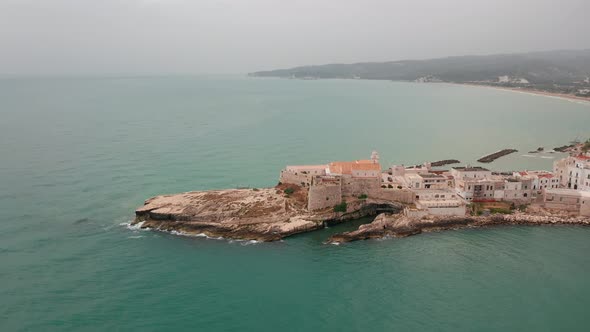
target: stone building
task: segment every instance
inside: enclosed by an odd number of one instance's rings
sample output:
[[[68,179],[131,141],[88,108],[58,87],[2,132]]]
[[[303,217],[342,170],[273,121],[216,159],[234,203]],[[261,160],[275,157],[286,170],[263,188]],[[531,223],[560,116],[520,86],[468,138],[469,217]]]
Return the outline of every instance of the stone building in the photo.
[[[542,206],[546,209],[555,211],[566,212],[576,215],[586,216],[590,217],[590,192],[570,189],[544,189],[543,192]]]
[[[302,165],[300,166],[287,166],[280,172],[279,180],[281,183],[292,184],[305,187],[311,185],[311,181],[314,176],[322,175],[326,175],[328,165]]]
[[[374,151],[371,156],[371,159],[366,160],[346,161],[332,162],[326,165],[300,166],[288,166],[281,174],[281,179],[295,184],[304,183],[309,187],[308,196],[308,210],[317,210],[332,207],[340,203],[348,197],[358,197],[364,195],[368,197],[375,197],[380,196],[381,186],[381,167],[379,163],[379,155]]]

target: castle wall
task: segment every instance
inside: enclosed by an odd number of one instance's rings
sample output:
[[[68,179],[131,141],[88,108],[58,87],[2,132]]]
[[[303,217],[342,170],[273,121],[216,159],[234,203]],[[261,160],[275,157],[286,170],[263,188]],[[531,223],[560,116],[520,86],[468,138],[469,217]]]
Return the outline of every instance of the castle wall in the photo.
[[[379,190],[371,195],[372,198],[399,202],[403,203],[410,204],[414,202],[415,197],[414,193],[410,190],[406,189],[398,189],[380,188]]]
[[[430,207],[427,209],[429,214],[431,215],[444,216],[465,216],[467,211],[466,212],[466,207],[465,205],[462,205],[453,207],[452,206],[446,207]]]
[[[338,184],[329,184],[325,185],[321,184],[319,185],[314,185],[309,188],[308,197],[308,210],[312,211],[326,208],[334,206],[341,203],[342,199],[342,195],[341,186]]]
[[[294,172],[286,170],[282,170],[284,171],[281,171],[279,180],[281,183],[290,184],[294,184],[300,186],[309,186],[311,183],[312,174],[307,174],[300,172]]]
[[[574,191],[568,192],[565,191],[561,192],[549,192],[545,191],[543,206],[548,209],[555,210],[571,212],[580,213],[581,211],[580,197],[578,193]]]
[[[347,196],[351,196],[355,197],[360,195],[365,194],[371,197],[379,193],[381,189],[381,178],[356,178],[348,176],[342,176],[342,195]]]
[[[590,217],[590,196],[587,196],[582,198],[582,201],[580,209],[580,215],[583,216]]]

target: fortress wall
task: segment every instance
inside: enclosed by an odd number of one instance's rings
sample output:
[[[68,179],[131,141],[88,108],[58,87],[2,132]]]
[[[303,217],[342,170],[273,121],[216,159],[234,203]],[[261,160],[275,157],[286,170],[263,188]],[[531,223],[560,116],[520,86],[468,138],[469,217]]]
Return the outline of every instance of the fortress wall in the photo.
[[[333,207],[341,202],[342,198],[342,194],[340,185],[314,185],[309,188],[308,197],[308,210],[312,211],[326,208]]]
[[[285,170],[281,171],[279,180],[281,183],[290,184],[295,184],[303,187],[302,183],[304,183],[306,187],[310,185],[312,176],[309,174],[304,174],[300,172],[292,172]]]
[[[373,194],[371,197],[378,199],[388,200],[389,201],[394,201],[409,204],[413,203],[415,197],[414,193],[410,190],[406,189],[390,189],[380,188],[378,192]]]
[[[364,178],[342,177],[342,195],[347,196],[358,196],[362,194],[365,194],[371,197],[380,192],[381,188],[381,182],[380,178]]]
[[[582,203],[580,207],[580,215],[588,217],[590,217],[590,198],[586,197],[584,199],[583,197]]]

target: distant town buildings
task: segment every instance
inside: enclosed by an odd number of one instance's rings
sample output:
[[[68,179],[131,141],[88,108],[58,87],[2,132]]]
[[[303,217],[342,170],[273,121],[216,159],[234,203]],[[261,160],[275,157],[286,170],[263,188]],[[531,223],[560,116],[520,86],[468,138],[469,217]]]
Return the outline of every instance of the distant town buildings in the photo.
[[[308,189],[308,210],[312,211],[332,208],[345,200],[368,199],[387,202],[392,201],[407,203],[405,213],[412,216],[431,215],[441,215],[458,216],[467,214],[467,205],[474,203],[508,202],[514,205],[535,205],[551,211],[590,216],[590,156],[579,149],[574,149],[571,156],[555,161],[553,171],[523,171],[507,173],[497,173],[478,166],[453,167],[449,170],[434,170],[429,162],[419,166],[407,167],[395,165],[384,171],[381,167],[378,153],[374,151],[368,160],[340,161],[322,165],[288,166],[280,172],[280,183],[294,184]]]

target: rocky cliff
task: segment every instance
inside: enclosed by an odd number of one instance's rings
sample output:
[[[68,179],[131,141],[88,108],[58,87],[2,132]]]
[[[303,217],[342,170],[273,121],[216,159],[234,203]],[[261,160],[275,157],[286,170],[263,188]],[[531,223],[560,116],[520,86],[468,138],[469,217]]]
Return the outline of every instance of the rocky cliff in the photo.
[[[399,212],[404,207],[400,204],[373,200],[348,199],[347,212],[336,212],[329,208],[311,213],[307,211],[307,190],[296,186],[286,185],[273,188],[255,189],[236,189],[212,191],[200,191],[169,195],[156,196],[145,201],[144,205],[135,211],[136,217],[133,224],[139,224],[141,228],[189,234],[203,234],[210,237],[264,241],[275,241],[290,235],[314,230],[324,227],[324,223],[334,223],[376,214],[383,209],[393,212]]]

